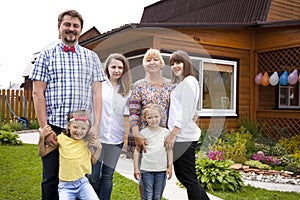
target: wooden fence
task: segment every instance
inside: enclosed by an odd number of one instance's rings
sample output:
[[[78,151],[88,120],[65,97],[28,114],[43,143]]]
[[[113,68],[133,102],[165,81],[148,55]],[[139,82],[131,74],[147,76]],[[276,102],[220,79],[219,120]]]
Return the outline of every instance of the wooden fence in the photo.
[[[34,110],[34,106],[32,96],[32,91],[14,90],[6,90],[2,89],[1,92],[1,97],[0,95],[1,100],[0,105],[1,117],[4,121],[13,120],[17,120],[22,117],[26,118],[29,121],[37,118],[36,117]]]

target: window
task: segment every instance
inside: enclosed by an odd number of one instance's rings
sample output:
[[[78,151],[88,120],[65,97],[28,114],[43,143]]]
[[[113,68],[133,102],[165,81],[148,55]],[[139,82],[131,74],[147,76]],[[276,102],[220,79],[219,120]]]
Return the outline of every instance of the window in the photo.
[[[204,58],[199,60],[199,72],[200,87],[202,86],[201,100],[198,106],[201,116],[237,116],[237,67],[237,61],[231,61],[215,59],[206,59]],[[203,75],[201,78],[201,74]]]
[[[279,83],[279,103],[278,107],[281,108],[300,108],[300,101],[299,94],[300,96],[299,88],[300,90],[299,84],[283,86],[282,87]]]
[[[200,91],[200,100],[198,104],[198,111],[200,116],[205,116],[209,117],[214,116],[230,116],[234,117],[237,116],[237,61],[231,60],[213,59],[196,56],[190,56],[195,70],[196,76],[199,82]],[[134,81],[144,77],[144,70],[142,66],[141,66],[143,55],[139,55],[137,56],[133,56],[128,58],[130,63],[133,80]],[[162,53],[162,55],[166,64],[162,72],[164,77],[169,78],[171,77],[171,71],[169,65],[169,58],[171,54],[167,53]]]

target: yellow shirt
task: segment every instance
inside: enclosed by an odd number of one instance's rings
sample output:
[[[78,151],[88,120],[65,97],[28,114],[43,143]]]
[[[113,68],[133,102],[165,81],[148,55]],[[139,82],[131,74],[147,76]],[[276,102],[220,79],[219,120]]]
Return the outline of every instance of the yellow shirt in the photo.
[[[59,179],[63,181],[74,181],[85,176],[87,174],[91,174],[91,154],[82,140],[75,140],[69,137],[62,133],[57,137],[59,146]]]

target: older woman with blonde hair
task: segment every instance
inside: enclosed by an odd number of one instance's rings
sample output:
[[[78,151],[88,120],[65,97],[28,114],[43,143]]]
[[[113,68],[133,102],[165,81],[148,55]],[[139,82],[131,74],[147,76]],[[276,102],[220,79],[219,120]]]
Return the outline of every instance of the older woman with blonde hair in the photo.
[[[137,81],[134,85],[132,91],[131,97],[129,102],[130,120],[130,126],[131,126],[136,145],[141,149],[146,152],[146,142],[139,132],[142,129],[146,126],[146,122],[142,117],[143,111],[146,105],[150,103],[155,103],[161,105],[165,111],[164,116],[161,120],[160,125],[163,127],[167,127],[167,119],[169,107],[170,99],[170,92],[172,91],[173,87],[169,79],[163,77],[161,72],[165,64],[165,63],[159,50],[150,48],[145,54],[143,60],[143,65],[145,69],[145,78]]]
[[[130,124],[135,142],[136,147],[141,150],[145,152],[147,151],[146,146],[147,142],[144,137],[140,134],[140,130],[146,127],[146,121],[142,118],[144,108],[150,103],[153,103],[161,105],[165,113],[160,121],[160,127],[167,127],[167,120],[169,108],[170,98],[170,93],[174,87],[171,83],[170,80],[162,76],[162,70],[165,65],[165,63],[159,50],[150,48],[152,49],[148,49],[143,58],[143,65],[145,69],[145,78],[138,80],[134,85],[132,91],[131,97],[129,102],[130,120]],[[143,193],[143,187],[140,180],[139,188],[141,197],[142,199]]]

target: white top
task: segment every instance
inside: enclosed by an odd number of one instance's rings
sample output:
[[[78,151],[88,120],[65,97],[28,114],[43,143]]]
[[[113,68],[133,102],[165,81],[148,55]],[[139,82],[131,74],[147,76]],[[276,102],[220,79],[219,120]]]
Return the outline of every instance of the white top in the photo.
[[[120,144],[124,142],[124,115],[129,115],[128,107],[130,92],[127,96],[123,96],[117,92],[119,87],[115,90],[110,82],[106,76],[106,80],[102,84],[102,112],[100,126],[99,131],[99,135],[101,143],[112,144]]]
[[[143,151],[142,155],[140,169],[146,171],[158,172],[167,170],[167,164],[168,166],[167,157],[167,151],[165,147],[164,146],[164,142],[170,132],[168,129],[161,127],[161,130],[157,132],[153,132],[151,131],[146,127],[139,132],[146,138],[148,143],[146,147],[148,152],[144,153]]]
[[[201,133],[200,129],[193,119],[194,114],[197,110],[197,106],[199,98],[199,87],[197,79],[193,76],[188,76],[182,81],[177,85],[170,95],[170,106],[168,123],[168,127],[171,131],[175,125],[182,130],[177,134],[176,138],[176,142],[183,142],[198,141],[200,137]]]

